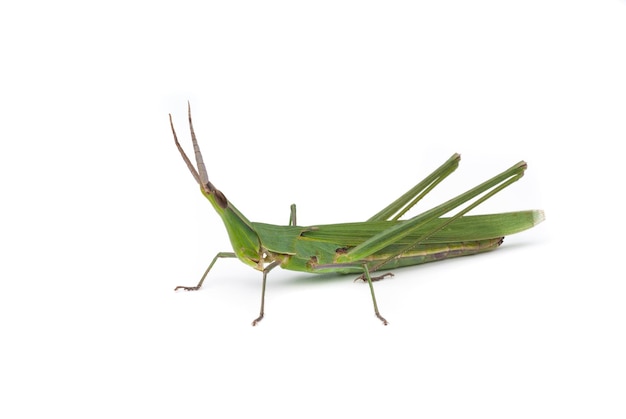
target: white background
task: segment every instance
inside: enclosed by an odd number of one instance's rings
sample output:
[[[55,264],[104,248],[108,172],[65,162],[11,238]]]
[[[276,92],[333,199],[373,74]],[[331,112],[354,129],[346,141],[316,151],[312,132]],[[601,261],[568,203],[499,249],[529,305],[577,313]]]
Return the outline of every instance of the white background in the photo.
[[[49,417],[274,417],[472,417],[624,417],[626,388],[625,293],[623,261],[623,144],[626,137],[626,3],[615,0],[448,1],[398,2],[346,1],[170,2],[26,2],[1,8],[0,131],[0,252],[0,417]],[[258,313],[261,274],[234,260],[220,260],[200,293],[174,293],[174,285],[194,284],[215,253],[231,249],[222,224],[201,195],[174,147],[166,115],[172,112],[183,144],[190,149],[185,117],[187,99],[192,103],[196,127],[211,179],[242,212],[255,221],[286,223],[292,201],[298,204],[300,225],[365,220],[457,151],[464,156],[460,167],[424,205],[439,203],[523,159],[530,163],[526,177],[484,205],[480,212],[544,208],[548,220],[531,231],[511,237],[494,253],[397,270],[395,278],[376,284],[379,306],[391,324],[384,328],[373,315],[367,286],[339,276],[317,277],[276,269],[269,278],[265,320],[255,329],[249,323]]]

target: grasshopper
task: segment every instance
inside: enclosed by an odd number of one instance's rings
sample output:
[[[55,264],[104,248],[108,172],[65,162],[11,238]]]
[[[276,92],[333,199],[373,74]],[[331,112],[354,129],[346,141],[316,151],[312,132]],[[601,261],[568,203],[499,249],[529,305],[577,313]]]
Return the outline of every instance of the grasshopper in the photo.
[[[203,194],[224,222],[234,252],[220,252],[214,257],[196,286],[177,286],[175,290],[199,290],[215,262],[221,258],[235,258],[263,273],[260,314],[251,324],[256,326],[264,317],[267,274],[278,266],[284,269],[319,274],[327,273],[360,274],[356,279],[368,282],[375,315],[385,325],[389,324],[379,311],[372,282],[394,275],[390,273],[372,277],[373,272],[490,251],[502,244],[504,237],[531,228],[545,219],[542,210],[529,210],[496,214],[467,216],[466,213],[522,177],[527,166],[524,160],[479,185],[429,210],[405,220],[399,220],[413,206],[459,166],[460,154],[455,154],[418,184],[366,221],[349,223],[306,226],[296,225],[296,204],[291,205],[289,225],[277,225],[250,221],[210,182],[193,127],[190,107],[188,103],[188,119],[196,163],[196,168],[180,146],[170,113],[169,119],[176,146]],[[443,216],[467,203],[467,205],[451,216]]]

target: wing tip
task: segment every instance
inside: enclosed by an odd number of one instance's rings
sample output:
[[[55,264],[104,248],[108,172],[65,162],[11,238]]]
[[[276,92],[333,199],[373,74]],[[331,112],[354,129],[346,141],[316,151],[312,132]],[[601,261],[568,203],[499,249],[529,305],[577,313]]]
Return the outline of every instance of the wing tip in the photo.
[[[533,225],[536,225],[544,221],[545,219],[545,214],[543,210],[534,210],[533,213]]]

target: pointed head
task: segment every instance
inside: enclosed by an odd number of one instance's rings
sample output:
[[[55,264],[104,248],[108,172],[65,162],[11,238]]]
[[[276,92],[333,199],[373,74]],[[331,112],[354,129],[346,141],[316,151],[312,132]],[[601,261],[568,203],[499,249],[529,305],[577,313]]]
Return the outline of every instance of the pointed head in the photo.
[[[171,114],[169,115],[170,123],[176,146],[192,175],[201,188],[202,192],[218,211],[228,208],[228,201],[222,192],[215,188],[213,184],[209,181],[207,171],[204,163],[202,154],[199,147],[193,127],[190,106],[188,102],[188,117],[197,168],[197,171],[181,146],[178,140],[173,124]]]
[[[210,202],[223,221],[228,233],[233,249],[240,260],[256,269],[262,270],[264,266],[263,254],[259,237],[249,220],[235,208],[219,190],[209,181],[206,169],[193,127],[190,106],[188,110],[190,128],[196,163],[196,168],[192,163],[182,148],[177,138],[170,113],[170,123],[176,146],[192,175],[200,187],[203,194]]]

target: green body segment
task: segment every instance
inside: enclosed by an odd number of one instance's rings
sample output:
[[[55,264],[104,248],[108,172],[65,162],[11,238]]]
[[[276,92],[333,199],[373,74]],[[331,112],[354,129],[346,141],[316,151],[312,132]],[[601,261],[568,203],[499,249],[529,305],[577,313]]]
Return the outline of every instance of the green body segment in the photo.
[[[337,259],[365,241],[394,226],[408,222],[403,220],[320,225],[307,227],[293,226],[279,226],[262,223],[251,223],[267,251],[271,252],[275,258],[281,260],[281,267],[285,269],[315,273],[359,273],[363,271],[362,265],[366,263],[370,271],[408,266],[455,257],[480,253],[498,248],[504,236],[520,232],[532,227],[543,220],[543,212],[531,210],[517,212],[460,217],[428,237],[418,244],[413,245],[429,232],[437,229],[448,221],[448,217],[431,221],[392,244],[364,258],[348,262],[338,262]]]
[[[222,195],[223,200],[218,199],[215,193],[209,193],[201,188],[203,195],[209,200],[216,211],[221,218],[226,228],[234,252],[241,261],[257,269],[263,269],[263,264],[260,238],[255,230],[254,225],[241,213]],[[226,205],[223,205],[225,201]]]
[[[369,272],[375,272],[381,270],[386,270],[415,265],[447,259],[462,256],[472,255],[496,249],[502,242],[503,238],[497,238],[470,242],[454,242],[423,246],[417,246],[413,249],[399,254],[396,253],[400,248],[396,246],[390,246],[385,252],[381,252],[365,259]],[[327,267],[319,265],[314,271],[307,271],[320,273],[331,272],[346,274],[359,273],[363,271],[361,262],[352,266],[348,264]]]

